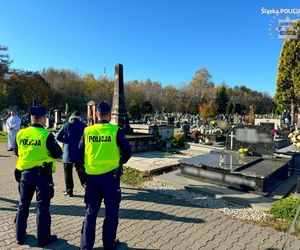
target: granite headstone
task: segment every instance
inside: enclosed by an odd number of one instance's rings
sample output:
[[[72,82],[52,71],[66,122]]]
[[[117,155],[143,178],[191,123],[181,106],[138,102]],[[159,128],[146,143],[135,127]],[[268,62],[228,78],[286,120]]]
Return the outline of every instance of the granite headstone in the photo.
[[[228,131],[226,139],[226,149],[236,151],[243,147],[252,147],[254,150],[256,155],[261,156],[268,155],[272,155],[275,150],[273,142],[273,138],[270,132],[265,127],[256,125],[237,125]]]

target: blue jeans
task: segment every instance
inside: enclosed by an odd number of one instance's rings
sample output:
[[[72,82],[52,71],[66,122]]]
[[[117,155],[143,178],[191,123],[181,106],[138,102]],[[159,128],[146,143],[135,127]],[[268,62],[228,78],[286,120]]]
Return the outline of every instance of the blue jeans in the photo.
[[[54,195],[54,186],[52,176],[53,175],[39,174],[36,168],[28,170],[22,171],[21,175],[21,179],[19,185],[20,198],[16,220],[16,237],[17,241],[24,241],[27,225],[27,217],[28,219],[30,205],[35,191],[36,191],[36,211],[37,233],[37,238],[39,243],[43,242],[50,237],[51,218],[49,210],[50,205],[50,201]]]
[[[118,218],[119,206],[121,199],[120,181],[120,177],[116,176],[111,172],[100,175],[87,175],[87,187],[85,195],[86,211],[85,219],[84,224],[82,230],[81,240],[81,244],[80,248],[85,250],[89,250],[93,248],[95,237],[96,220],[103,199],[104,200],[105,208],[105,217],[102,229],[102,235],[103,247],[109,249],[113,247],[114,241],[116,237],[117,228],[118,224]]]

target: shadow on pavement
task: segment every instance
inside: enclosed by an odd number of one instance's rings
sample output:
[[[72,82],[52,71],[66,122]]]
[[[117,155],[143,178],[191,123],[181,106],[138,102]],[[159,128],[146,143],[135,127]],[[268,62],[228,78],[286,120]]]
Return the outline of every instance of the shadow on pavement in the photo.
[[[191,202],[191,197],[183,197],[182,194],[179,194],[180,191],[184,191],[184,189],[174,190],[166,190],[166,194],[160,191],[156,191],[147,189],[141,189],[129,188],[127,187],[122,189],[122,199],[123,201],[127,200],[138,201],[151,202],[159,204],[192,208],[207,208],[208,204],[207,200],[213,198],[213,197],[207,195],[189,191],[190,192],[195,194],[199,196],[199,198],[196,197],[197,201],[197,204]],[[213,206],[209,206],[210,209],[215,209],[226,208],[230,207],[230,203],[220,202],[216,202]],[[139,191],[136,193],[126,192],[126,188],[128,190],[134,190]]]
[[[121,206],[119,213],[119,219],[126,219],[141,220],[145,219],[152,220],[167,220],[178,221],[188,223],[204,223],[205,221],[199,218],[181,217],[174,215],[158,211],[148,210],[130,209],[122,208]],[[51,215],[75,216],[84,217],[85,215],[85,206],[63,205],[58,205],[54,204],[50,206]],[[11,211],[16,212],[18,208],[0,207],[0,211]],[[98,217],[104,218],[104,208],[101,208],[99,212]],[[30,213],[35,213],[35,209],[30,209]]]
[[[129,200],[136,201],[151,202],[159,204],[171,205],[175,205],[183,207],[187,207],[196,208],[200,206],[193,204],[189,202],[184,202],[183,200],[177,199],[175,198],[171,195],[160,193],[156,192],[151,190],[145,189],[139,189],[135,188],[123,187],[122,190],[122,200]],[[126,192],[126,190],[134,190],[139,192],[135,193]],[[179,190],[169,190],[169,192],[173,192],[175,193]]]
[[[128,247],[127,243],[123,242],[120,242],[120,244],[117,249],[120,250],[145,250],[145,249],[145,248],[138,248]],[[93,248],[96,250],[103,250],[103,248],[101,247],[99,248]],[[147,248],[146,249],[148,250],[155,250],[157,249]]]
[[[79,247],[74,245],[69,244],[66,240],[58,238],[59,239],[55,242],[51,244],[45,246],[44,249],[79,249]],[[37,240],[36,236],[32,235],[27,235],[25,239],[25,241],[24,245],[28,245],[31,247],[37,247]]]

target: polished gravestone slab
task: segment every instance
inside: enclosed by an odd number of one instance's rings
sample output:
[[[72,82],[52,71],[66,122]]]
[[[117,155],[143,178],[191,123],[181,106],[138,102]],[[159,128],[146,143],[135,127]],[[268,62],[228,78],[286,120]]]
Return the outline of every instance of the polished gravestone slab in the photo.
[[[291,169],[293,172],[300,173],[300,148],[295,146],[295,145],[292,144],[288,146],[280,149],[276,151],[276,154],[281,155],[289,156],[292,158],[291,163]]]
[[[226,149],[230,150],[235,151],[239,150],[239,148],[244,147],[252,147],[257,155],[262,156],[268,155],[272,155],[275,150],[273,142],[273,138],[269,130],[268,132],[264,127],[256,125],[247,125],[239,124],[230,129],[228,132],[225,145],[226,145]]]
[[[181,173],[188,176],[223,185],[236,187],[256,192],[269,193],[288,177],[288,165],[289,159],[268,159],[261,157],[240,155],[234,152],[227,151],[223,152],[212,152],[209,154],[197,156],[187,159],[183,159],[180,161]]]

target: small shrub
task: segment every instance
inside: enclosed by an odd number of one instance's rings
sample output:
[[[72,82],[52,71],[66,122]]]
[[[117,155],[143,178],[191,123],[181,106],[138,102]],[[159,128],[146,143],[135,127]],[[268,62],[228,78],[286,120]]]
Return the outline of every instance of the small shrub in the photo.
[[[129,167],[125,167],[124,165],[123,170],[123,174],[121,177],[121,181],[124,183],[134,186],[139,186],[143,183],[147,181],[150,181],[152,178],[148,176],[145,176],[145,173],[143,173],[135,169]]]
[[[184,133],[174,133],[171,138],[171,142],[172,146],[177,147],[184,147],[185,137]]]
[[[278,219],[279,218],[289,220],[295,215],[297,208],[300,202],[300,198],[296,198],[295,196],[291,195],[289,197],[282,199],[273,203],[270,211],[273,216]]]

